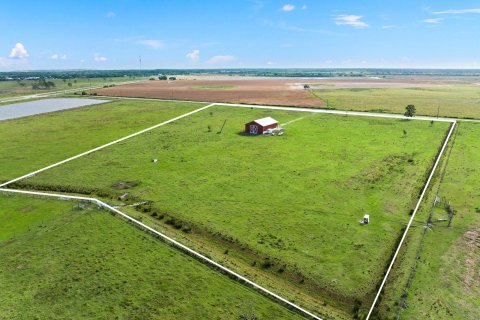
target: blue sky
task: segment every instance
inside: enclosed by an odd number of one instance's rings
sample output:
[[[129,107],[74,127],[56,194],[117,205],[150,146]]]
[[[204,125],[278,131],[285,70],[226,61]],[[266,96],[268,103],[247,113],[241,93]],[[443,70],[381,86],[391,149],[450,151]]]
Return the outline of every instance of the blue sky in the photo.
[[[135,1],[131,0],[93,1],[88,0],[76,1],[19,1],[3,0],[0,4],[0,71],[36,69],[110,69],[139,68],[138,56],[142,56],[142,68],[178,68],[279,67],[347,67],[480,68],[480,1],[413,1],[409,0],[357,1],[350,0],[338,1],[311,0],[293,1],[230,0],[216,1]]]

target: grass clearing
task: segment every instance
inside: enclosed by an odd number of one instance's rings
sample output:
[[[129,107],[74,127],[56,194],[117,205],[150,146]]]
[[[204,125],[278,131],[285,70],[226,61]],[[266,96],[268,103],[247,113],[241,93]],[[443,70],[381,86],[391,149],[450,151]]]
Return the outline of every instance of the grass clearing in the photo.
[[[65,81],[61,79],[46,79],[46,81],[51,81],[56,85],[52,88],[48,89],[32,89],[32,85],[36,84],[39,80],[4,81],[0,81],[0,98],[7,98],[26,95],[46,93],[56,91],[66,90],[96,86],[111,85],[118,82],[125,82],[130,80],[124,77],[113,77],[111,78],[87,78],[65,79]]]
[[[367,88],[339,89],[329,90],[325,89],[312,91],[312,97],[320,99],[328,103],[328,107],[343,110],[370,111],[392,113],[399,113],[403,114],[407,105],[412,104],[416,106],[417,114],[422,115],[437,116],[437,112],[442,117],[475,118],[480,118],[480,87],[476,86],[455,86],[445,86],[418,88],[381,88],[371,89]]]
[[[20,176],[88,150],[164,121],[199,108],[205,105],[201,103],[168,102],[154,101],[116,100],[105,104],[10,120],[0,121],[0,181],[5,181]]]
[[[0,319],[27,319],[34,318],[57,319],[206,319],[245,319],[242,315],[254,315],[261,319],[301,319],[301,317],[238,283],[198,262],[192,258],[157,240],[153,237],[104,211],[97,211],[92,205],[80,211],[75,207],[76,203],[18,196],[6,197],[3,193],[0,197],[0,218],[15,229],[0,239],[0,282],[3,293],[0,298]]]
[[[451,202],[456,212],[452,222],[452,228],[447,228],[447,222],[437,220],[449,218],[446,212],[441,205],[433,210],[431,230],[426,232],[418,266],[406,300],[406,309],[401,312],[401,319],[480,319],[480,194],[477,187],[480,183],[480,171],[478,167],[480,153],[477,147],[480,125],[471,123],[460,123],[457,129],[458,133],[438,196]],[[387,289],[390,293],[380,307],[380,317],[391,318],[398,312],[398,306],[405,283],[405,277],[410,274],[411,266],[423,230],[420,226],[409,237],[409,249],[404,253],[405,257],[395,271],[396,281],[390,283]],[[439,181],[436,183],[423,207],[419,217],[420,221],[426,221],[433,202]]]
[[[113,198],[128,191],[132,200],[152,200],[153,204],[143,210],[176,229],[194,233],[201,230],[229,245],[229,250],[237,252],[224,255],[249,254],[250,263],[257,268],[260,280],[262,272],[290,279],[319,299],[336,299],[335,306],[352,314],[370,301],[411,209],[448,127],[447,123],[430,124],[426,121],[410,121],[348,117],[318,114],[290,124],[285,135],[280,137],[242,135],[243,124],[253,119],[271,115],[281,123],[299,118],[299,112],[216,106],[129,140],[45,172],[23,183],[35,188],[99,194]],[[358,222],[368,212],[373,222],[368,226],[361,226]],[[130,189],[117,189],[119,183],[136,182]],[[226,119],[227,123],[222,134],[216,134]],[[315,306],[324,312],[327,307]]]

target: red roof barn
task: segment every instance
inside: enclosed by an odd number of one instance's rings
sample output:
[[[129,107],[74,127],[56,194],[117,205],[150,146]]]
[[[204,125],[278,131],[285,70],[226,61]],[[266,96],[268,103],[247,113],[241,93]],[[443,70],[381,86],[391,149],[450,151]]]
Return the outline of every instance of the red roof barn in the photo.
[[[274,119],[270,117],[266,117],[264,118],[255,120],[245,124],[245,131],[246,133],[255,134],[261,134],[265,133],[268,129],[274,129],[278,127],[278,122]]]

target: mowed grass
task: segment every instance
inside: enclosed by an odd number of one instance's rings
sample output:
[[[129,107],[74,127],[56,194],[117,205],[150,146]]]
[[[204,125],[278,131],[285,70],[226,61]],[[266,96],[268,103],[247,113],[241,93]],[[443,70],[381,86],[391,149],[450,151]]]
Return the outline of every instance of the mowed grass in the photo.
[[[437,112],[442,117],[475,118],[480,118],[480,86],[452,86],[445,85],[445,86],[418,88],[386,88],[366,89],[362,88],[352,89],[316,90],[312,90],[312,96],[327,102],[329,107],[342,110],[377,111],[391,113],[399,113],[403,114],[407,105],[414,104],[419,115],[437,116]]]
[[[269,261],[251,261],[261,269],[273,268],[279,273],[297,272],[308,282],[317,285],[316,295],[334,296],[352,306],[355,300],[368,302],[383,273],[386,264],[416,200],[421,186],[448,127],[446,123],[360,118],[281,111],[216,106],[146,134],[48,171],[26,181],[31,187],[52,188],[119,195],[127,191],[138,199],[155,201],[153,206],[165,214],[228,239],[269,257]],[[303,118],[286,126],[286,135],[278,137],[252,136],[242,134],[244,122],[271,115],[281,123]],[[359,224],[364,214],[371,214],[372,225],[364,226]],[[130,182],[131,189],[117,190],[119,182]],[[223,133],[217,133],[227,119]]]
[[[435,209],[432,217],[433,225],[426,234],[417,269],[411,287],[407,292],[406,309],[401,311],[401,319],[480,319],[480,192],[478,188],[480,184],[480,170],[478,166],[480,159],[480,151],[477,146],[480,133],[480,124],[459,123],[458,132],[440,189],[439,196],[444,199],[450,201],[456,212],[452,222],[452,228],[447,228],[447,222],[441,222],[437,220],[449,218],[446,212],[441,206]],[[431,193],[420,214],[421,220],[426,221],[429,212],[434,199],[437,188],[435,187]],[[395,315],[399,308],[391,297],[380,309],[385,310],[390,304],[390,309]],[[410,270],[401,265],[394,276],[403,273],[410,274]],[[391,283],[391,287],[402,286],[393,290],[404,289],[404,283]],[[407,244],[416,251],[419,246],[411,242]],[[414,232],[419,233],[421,228],[417,228]],[[413,233],[412,238],[419,240]]]
[[[0,244],[0,284],[2,291],[0,298],[0,319],[250,319],[254,315],[259,319],[301,319],[301,317],[242,285],[215,271],[105,211],[98,211],[91,206],[79,211],[72,202],[26,198],[18,196],[8,197],[0,195],[0,217],[2,221]]]
[[[104,104],[10,120],[0,121],[0,181],[5,181],[25,174],[91,149],[135,132],[191,111],[204,105],[195,103],[169,102],[138,100],[120,100]]]

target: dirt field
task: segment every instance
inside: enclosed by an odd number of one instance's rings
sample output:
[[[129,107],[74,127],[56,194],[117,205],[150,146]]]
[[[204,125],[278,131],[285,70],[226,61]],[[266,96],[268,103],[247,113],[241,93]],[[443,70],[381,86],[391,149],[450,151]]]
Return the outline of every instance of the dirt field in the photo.
[[[398,88],[448,86],[465,83],[474,84],[479,79],[465,77],[461,78],[453,77],[392,77],[386,78],[372,77],[350,78],[295,78],[291,79],[285,78],[274,78],[211,76],[187,76],[175,81],[147,81],[128,85],[92,90],[99,95],[152,98],[214,102],[220,102],[275,105],[288,106],[325,107],[325,103],[319,99],[313,98],[308,90],[304,90],[303,85],[308,83],[311,89],[327,89],[325,90],[352,88]]]
[[[313,107],[322,107],[325,105],[321,100],[310,97],[310,93],[306,90],[294,88],[296,81],[274,80],[194,80],[159,81],[157,80],[138,83],[130,85],[99,89],[93,91],[100,95],[105,95],[156,98],[166,99],[237,103],[279,105],[286,106],[295,105]]]

